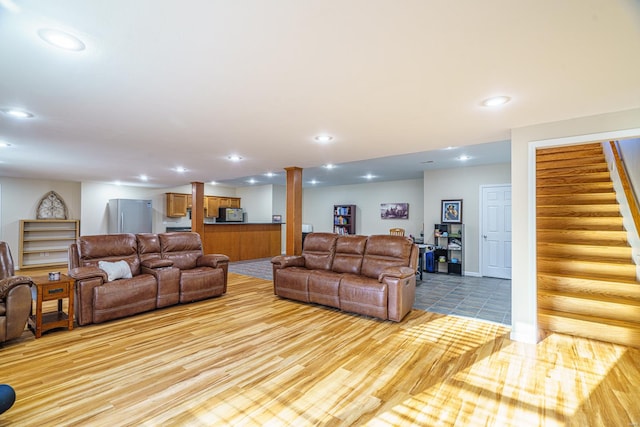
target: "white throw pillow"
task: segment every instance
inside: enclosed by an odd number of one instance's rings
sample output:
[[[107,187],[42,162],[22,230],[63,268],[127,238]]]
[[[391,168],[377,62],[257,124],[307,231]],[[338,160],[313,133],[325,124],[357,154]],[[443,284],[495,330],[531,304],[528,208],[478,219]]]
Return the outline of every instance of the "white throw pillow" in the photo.
[[[126,278],[132,278],[132,274],[129,266],[127,262],[123,260],[117,262],[113,262],[99,261],[98,267],[107,273],[109,282],[117,279]]]

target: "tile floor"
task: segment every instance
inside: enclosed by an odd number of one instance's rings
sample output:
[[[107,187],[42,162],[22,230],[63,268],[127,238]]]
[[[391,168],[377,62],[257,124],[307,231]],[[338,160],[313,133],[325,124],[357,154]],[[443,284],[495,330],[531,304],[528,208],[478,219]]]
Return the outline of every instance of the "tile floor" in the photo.
[[[417,281],[415,308],[436,313],[474,318],[511,326],[511,280],[501,279],[428,273],[424,272],[422,281]],[[270,258],[246,261],[231,262],[229,266],[230,272],[252,276],[272,281],[272,270]]]
[[[511,325],[511,280],[503,279],[428,273],[424,272],[422,281],[418,281],[416,289],[416,300],[414,304],[415,308],[427,311],[466,317],[476,318],[507,325]]]

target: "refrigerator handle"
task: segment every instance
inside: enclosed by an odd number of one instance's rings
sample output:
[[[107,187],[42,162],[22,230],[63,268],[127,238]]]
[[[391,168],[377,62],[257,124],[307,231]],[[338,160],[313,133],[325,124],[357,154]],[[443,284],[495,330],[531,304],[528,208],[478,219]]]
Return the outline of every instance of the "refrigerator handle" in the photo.
[[[119,228],[120,232],[123,232],[124,228],[124,214],[122,211],[120,214],[120,224]]]

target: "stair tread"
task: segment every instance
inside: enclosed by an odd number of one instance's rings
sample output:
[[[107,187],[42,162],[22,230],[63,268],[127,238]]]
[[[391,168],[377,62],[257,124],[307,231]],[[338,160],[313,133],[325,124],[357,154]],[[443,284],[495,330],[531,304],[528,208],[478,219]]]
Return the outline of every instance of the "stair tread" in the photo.
[[[632,285],[637,286],[640,291],[640,282],[636,280],[612,280],[592,277],[592,276],[569,275],[561,274],[552,274],[540,272],[537,276],[554,277],[558,277],[573,280],[586,281],[591,282],[602,283],[602,286],[606,286],[609,284],[617,284]]]
[[[585,322],[630,328],[639,328],[640,332],[640,322],[627,321],[615,319],[612,319],[594,316],[584,315],[573,313],[561,312],[540,308],[538,311],[538,316],[543,315],[555,317],[564,317]]]
[[[550,295],[550,296],[567,298],[584,300],[588,300],[593,302],[612,303],[614,304],[629,305],[636,307],[640,307],[640,298],[634,298],[618,296],[607,296],[599,294],[573,292],[561,291],[546,289],[540,289],[538,294]]]

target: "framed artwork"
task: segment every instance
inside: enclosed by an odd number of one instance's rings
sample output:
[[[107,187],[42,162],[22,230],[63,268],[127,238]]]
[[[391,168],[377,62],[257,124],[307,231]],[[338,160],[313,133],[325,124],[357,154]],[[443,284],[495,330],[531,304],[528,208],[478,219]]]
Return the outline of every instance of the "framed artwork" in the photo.
[[[460,199],[458,200],[442,200],[442,205],[441,210],[442,214],[441,223],[462,223],[462,200]]]
[[[381,203],[381,219],[408,219],[409,203]]]

